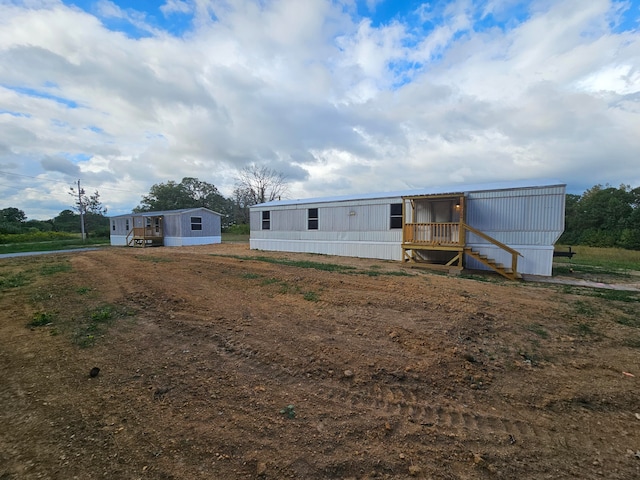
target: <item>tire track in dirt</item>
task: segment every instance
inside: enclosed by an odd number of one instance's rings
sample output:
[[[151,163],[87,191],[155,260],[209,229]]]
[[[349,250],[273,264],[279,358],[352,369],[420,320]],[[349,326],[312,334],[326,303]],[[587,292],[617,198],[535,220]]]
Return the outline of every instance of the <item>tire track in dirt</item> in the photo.
[[[292,389],[302,389],[308,394],[353,410],[376,412],[383,416],[400,417],[403,422],[409,422],[449,434],[460,436],[468,434],[479,434],[484,437],[501,437],[510,442],[523,441],[530,445],[535,442],[540,443],[558,443],[562,439],[555,439],[547,429],[519,419],[479,412],[469,412],[420,399],[423,397],[420,387],[397,385],[391,386],[377,383],[361,385],[357,388],[341,385],[334,381],[311,377],[312,385],[306,371],[292,369],[284,365],[272,362],[268,357],[253,347],[226,336],[216,334],[211,337],[216,343],[218,354],[227,358],[236,368],[258,372],[286,385]]]

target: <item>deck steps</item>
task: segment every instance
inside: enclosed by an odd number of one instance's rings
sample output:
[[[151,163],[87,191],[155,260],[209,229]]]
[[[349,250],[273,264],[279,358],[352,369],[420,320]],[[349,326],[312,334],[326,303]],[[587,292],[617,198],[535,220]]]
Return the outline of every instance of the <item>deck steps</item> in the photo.
[[[486,255],[479,252],[472,248],[468,247],[464,249],[464,253],[477,260],[497,273],[506,278],[512,280],[518,280],[522,279],[522,275],[517,272],[514,272],[512,268],[506,267],[501,263],[499,263],[495,260],[490,258]]]

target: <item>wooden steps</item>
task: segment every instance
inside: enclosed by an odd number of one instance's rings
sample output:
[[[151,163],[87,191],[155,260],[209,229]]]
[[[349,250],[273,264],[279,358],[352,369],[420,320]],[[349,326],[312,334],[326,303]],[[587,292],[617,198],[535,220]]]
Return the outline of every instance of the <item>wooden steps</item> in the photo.
[[[522,275],[517,272],[514,272],[512,268],[503,266],[505,265],[499,263],[495,260],[490,258],[486,255],[479,252],[468,247],[464,249],[464,253],[477,260],[481,263],[494,271],[504,277],[511,280],[518,280],[522,279]]]

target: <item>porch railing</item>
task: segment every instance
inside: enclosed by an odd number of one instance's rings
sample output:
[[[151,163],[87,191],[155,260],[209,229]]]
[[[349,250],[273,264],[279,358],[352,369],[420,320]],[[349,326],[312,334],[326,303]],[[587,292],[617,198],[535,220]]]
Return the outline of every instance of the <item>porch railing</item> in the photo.
[[[159,231],[156,231],[156,227],[152,226],[148,226],[146,227],[133,227],[128,233],[126,237],[126,241],[127,245],[131,245],[134,239],[143,239],[162,238],[163,236],[163,232],[161,228]]]
[[[455,222],[449,223],[408,223],[404,225],[403,238],[404,243],[411,244],[416,244],[428,246],[464,246],[464,238],[460,238],[460,229],[461,223]]]

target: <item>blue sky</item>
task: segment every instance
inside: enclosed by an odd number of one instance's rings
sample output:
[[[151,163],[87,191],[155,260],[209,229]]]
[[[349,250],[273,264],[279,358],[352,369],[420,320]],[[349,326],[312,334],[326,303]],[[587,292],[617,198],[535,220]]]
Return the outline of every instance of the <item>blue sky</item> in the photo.
[[[640,184],[637,155],[640,145],[640,1],[599,0],[469,0],[425,2],[413,0],[138,0],[0,0],[0,208],[21,207],[29,218],[51,218],[73,203],[66,192],[80,178],[88,191],[98,190],[111,215],[131,211],[153,184],[190,176],[215,184],[224,195],[231,195],[239,169],[250,164],[267,165],[288,175],[291,198],[349,194],[448,185],[542,178],[553,178],[567,183],[569,192],[579,193],[596,184]]]

